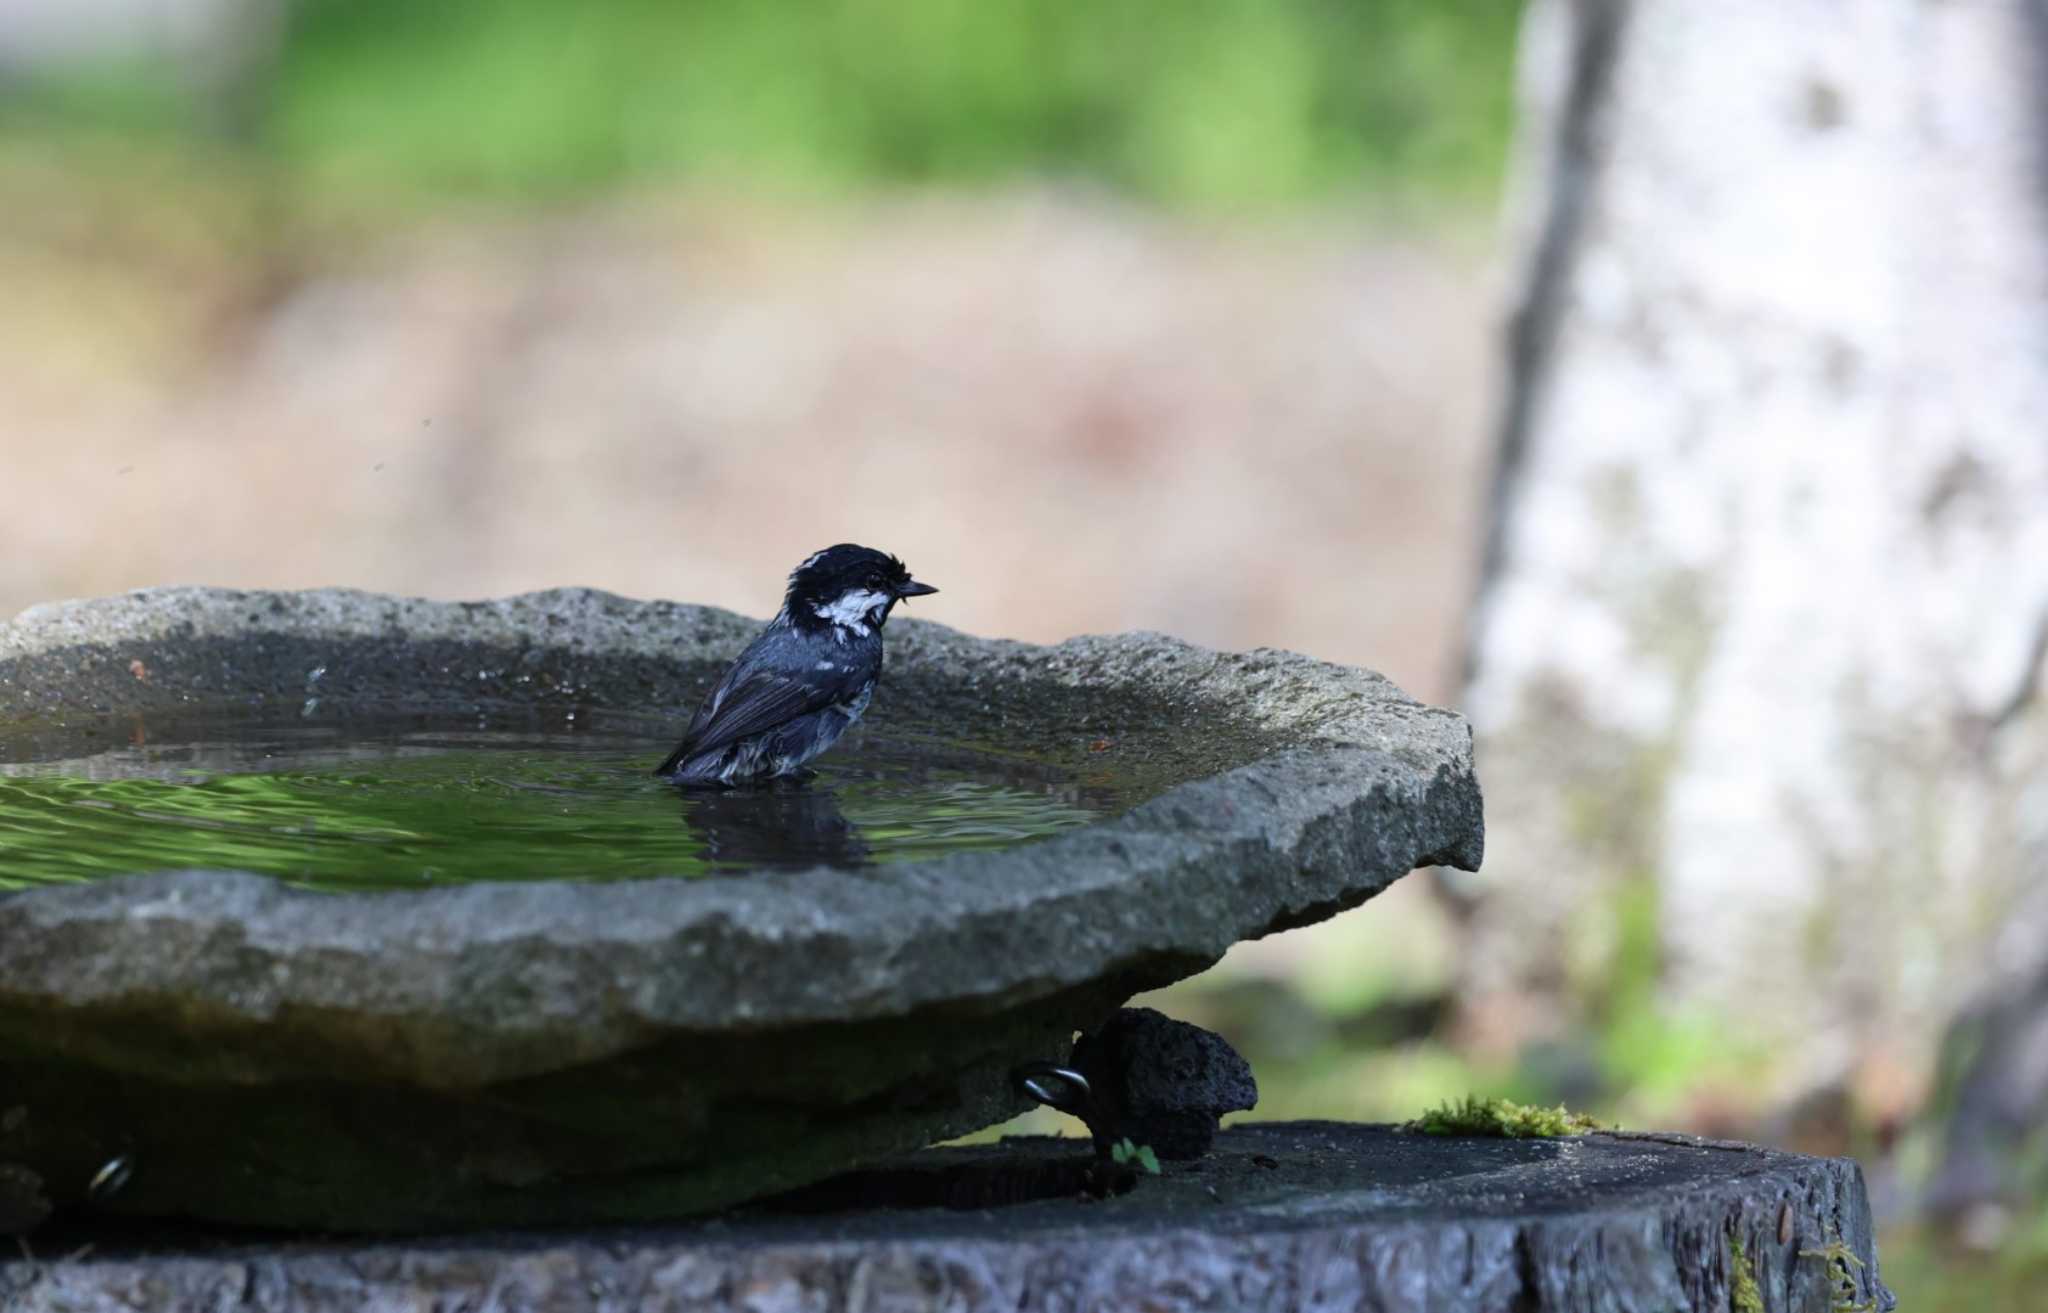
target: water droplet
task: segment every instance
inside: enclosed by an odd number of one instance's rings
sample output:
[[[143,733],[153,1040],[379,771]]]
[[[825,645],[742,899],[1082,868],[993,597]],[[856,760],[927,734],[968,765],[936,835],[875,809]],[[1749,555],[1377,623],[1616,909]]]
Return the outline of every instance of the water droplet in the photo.
[[[132,1176],[134,1163],[132,1157],[123,1155],[112,1159],[102,1166],[89,1183],[87,1189],[88,1198],[95,1202],[103,1201],[117,1194],[128,1182]]]

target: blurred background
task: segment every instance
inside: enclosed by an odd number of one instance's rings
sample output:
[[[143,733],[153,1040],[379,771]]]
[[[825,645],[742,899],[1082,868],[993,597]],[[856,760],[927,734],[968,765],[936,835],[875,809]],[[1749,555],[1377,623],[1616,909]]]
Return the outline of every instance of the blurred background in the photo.
[[[2048,1270],[2048,908],[2048,740],[2039,696],[2048,611],[2048,6],[2032,0],[1730,0],[1113,0],[1059,7],[1019,0],[447,0],[0,0],[0,609],[155,584],[361,588],[455,598],[576,584],[768,613],[793,562],[846,538],[892,549],[946,591],[919,614],[977,633],[1041,640],[1135,627],[1370,666],[1475,718],[1490,809],[1486,873],[1418,877],[1328,925],[1255,943],[1152,1003],[1230,1036],[1260,1072],[1263,1115],[1400,1119],[1468,1091],[1574,1104],[1611,1119],[1859,1155],[1887,1225],[1885,1275],[1912,1307],[2031,1308]]]

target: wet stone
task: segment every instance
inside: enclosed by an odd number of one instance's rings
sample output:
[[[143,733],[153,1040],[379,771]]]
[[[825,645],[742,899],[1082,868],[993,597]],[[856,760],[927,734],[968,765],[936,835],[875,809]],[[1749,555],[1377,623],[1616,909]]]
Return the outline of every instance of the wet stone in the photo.
[[[1030,843],[849,870],[819,864],[607,882],[570,854],[558,873],[424,889],[313,893],[225,863],[0,892],[0,1096],[28,1117],[0,1157],[37,1174],[59,1210],[356,1232],[674,1218],[778,1192],[1012,1116],[1028,1105],[1010,1079],[1018,1063],[1059,1059],[1133,995],[1203,969],[1239,940],[1319,920],[1365,901],[1417,865],[1478,866],[1483,831],[1468,728],[1454,713],[1416,703],[1379,676],[1273,651],[1218,654],[1154,634],[1080,639],[1045,647],[973,637],[902,619],[889,627],[889,668],[869,716],[878,734],[936,720],[963,751],[1007,758],[1086,791],[1100,815]],[[320,717],[340,726],[392,715],[542,721],[654,736],[672,732],[758,623],[716,610],[569,590],[457,605],[344,591],[265,593],[170,589],[34,608],[0,630],[0,766],[88,760],[111,744],[198,738],[223,718]],[[748,852],[752,814],[714,824],[727,851]],[[88,1194],[106,1163],[128,1163],[120,1189]]]

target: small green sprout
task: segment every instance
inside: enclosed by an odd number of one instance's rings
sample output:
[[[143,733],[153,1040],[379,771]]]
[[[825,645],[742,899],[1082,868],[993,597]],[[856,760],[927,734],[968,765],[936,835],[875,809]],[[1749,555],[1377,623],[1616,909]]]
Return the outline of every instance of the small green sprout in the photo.
[[[1522,1105],[1503,1098],[1482,1099],[1470,1096],[1454,1104],[1447,1102],[1404,1125],[1404,1129],[1439,1136],[1489,1136],[1509,1138],[1555,1138],[1611,1128],[1586,1115],[1570,1111],[1563,1106],[1544,1108]]]
[[[1120,1165],[1133,1165],[1150,1174],[1158,1175],[1161,1169],[1155,1151],[1148,1145],[1139,1146],[1126,1137],[1111,1147],[1111,1157],[1113,1162]]]
[[[1873,1313],[1877,1303],[1875,1299],[1857,1302],[1859,1272],[1863,1269],[1863,1261],[1838,1237],[1834,1237],[1820,1249],[1804,1249],[1797,1252],[1800,1259],[1819,1259],[1829,1267],[1833,1294],[1832,1308],[1837,1313]]]

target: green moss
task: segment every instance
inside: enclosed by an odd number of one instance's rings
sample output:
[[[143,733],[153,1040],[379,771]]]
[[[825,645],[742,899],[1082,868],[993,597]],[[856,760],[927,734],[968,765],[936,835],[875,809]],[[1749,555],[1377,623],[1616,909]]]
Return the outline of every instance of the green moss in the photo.
[[[1754,1276],[1750,1259],[1741,1236],[1737,1234],[1731,1236],[1729,1242],[1729,1280],[1731,1313],[1764,1313],[1764,1306],[1760,1290]]]
[[[1874,1313],[1877,1301],[1873,1299],[1858,1302],[1859,1286],[1858,1274],[1863,1268],[1862,1260],[1838,1237],[1834,1237],[1820,1248],[1800,1250],[1798,1256],[1803,1260],[1820,1260],[1828,1266],[1832,1285],[1834,1313]]]
[[[1483,1099],[1469,1096],[1454,1104],[1448,1101],[1406,1125],[1406,1129],[1439,1136],[1490,1136],[1508,1138],[1554,1138],[1611,1128],[1584,1114],[1573,1112],[1561,1105],[1551,1109],[1524,1105],[1502,1098]]]

